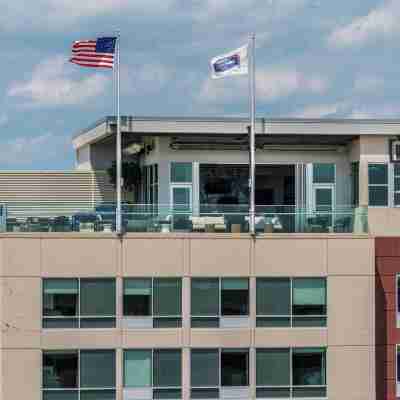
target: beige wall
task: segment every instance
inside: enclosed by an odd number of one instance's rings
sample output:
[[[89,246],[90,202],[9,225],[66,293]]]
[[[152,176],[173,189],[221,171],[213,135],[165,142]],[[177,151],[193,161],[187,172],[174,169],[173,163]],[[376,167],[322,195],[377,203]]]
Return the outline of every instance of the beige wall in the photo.
[[[187,359],[189,347],[300,347],[327,346],[329,400],[341,400],[348,397],[349,389],[354,396],[350,400],[372,399],[373,388],[367,389],[367,383],[374,380],[374,242],[370,237],[352,235],[292,235],[262,236],[254,240],[245,235],[179,234],[164,236],[160,234],[129,234],[122,241],[110,235],[39,234],[19,235],[2,235],[0,239],[0,312],[2,316],[0,363],[2,399],[21,398],[40,400],[41,349],[84,348],[117,348],[182,347]],[[117,277],[117,287],[122,287],[122,278],[129,276],[180,276],[184,278],[183,328],[160,330],[124,330],[119,328],[95,330],[41,330],[41,277],[93,277]],[[250,287],[254,289],[256,276],[326,276],[328,280],[328,327],[307,329],[255,328],[255,291],[250,293],[252,323],[248,328],[238,329],[190,330],[190,276],[244,276],[250,278]],[[21,380],[21,367],[26,371],[26,379]],[[122,310],[120,298],[118,304],[119,316]],[[189,382],[187,367],[184,381]],[[254,362],[250,372],[254,377]],[[185,386],[186,399],[189,392]]]

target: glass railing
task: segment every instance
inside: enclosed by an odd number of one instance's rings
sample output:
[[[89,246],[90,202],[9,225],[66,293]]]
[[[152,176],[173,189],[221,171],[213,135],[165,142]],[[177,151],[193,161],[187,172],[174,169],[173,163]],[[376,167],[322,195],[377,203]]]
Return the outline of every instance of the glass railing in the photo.
[[[174,232],[237,233],[248,233],[250,220],[248,205],[217,205],[203,204],[196,210],[186,205],[180,205],[122,204],[122,227],[124,232],[149,232],[170,233]],[[3,213],[0,219],[0,231],[12,232],[115,232],[115,204],[103,204],[93,207],[78,207],[71,209],[46,205],[31,207],[22,207],[15,204],[8,204],[2,207]],[[257,234],[288,233],[368,233],[367,209],[346,206],[337,207],[333,210],[321,208],[314,210],[282,205],[266,206],[256,205],[255,230]]]

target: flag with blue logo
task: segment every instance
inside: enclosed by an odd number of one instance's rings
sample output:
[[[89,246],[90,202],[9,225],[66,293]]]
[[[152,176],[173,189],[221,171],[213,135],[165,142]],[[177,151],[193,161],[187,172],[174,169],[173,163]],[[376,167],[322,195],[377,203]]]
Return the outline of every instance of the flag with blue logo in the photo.
[[[212,78],[216,79],[234,75],[244,75],[248,74],[248,45],[244,46],[230,52],[213,58],[210,63],[212,72]]]

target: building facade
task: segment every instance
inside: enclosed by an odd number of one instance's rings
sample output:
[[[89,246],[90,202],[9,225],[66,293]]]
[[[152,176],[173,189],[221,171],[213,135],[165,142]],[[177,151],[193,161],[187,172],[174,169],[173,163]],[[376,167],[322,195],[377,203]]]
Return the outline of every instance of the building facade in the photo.
[[[379,120],[257,120],[256,153],[256,236],[248,233],[248,150],[247,121],[240,119],[122,118],[124,159],[140,169],[140,177],[132,189],[133,202],[123,204],[123,235],[114,234],[115,203],[102,199],[83,209],[65,209],[38,201],[35,208],[19,206],[14,198],[1,195],[3,231],[0,235],[0,398],[41,400],[264,399],[394,400],[400,392],[398,323],[400,312],[398,292],[400,268],[400,168],[399,121]],[[77,170],[96,175],[110,167],[115,158],[115,119],[109,117],[73,137]]]
[[[254,240],[248,236],[228,237],[224,234],[172,234],[167,238],[161,234],[128,234],[123,240],[103,234],[5,234],[0,238],[2,327],[1,331],[2,399],[150,399],[154,398],[195,399],[219,398],[224,399],[314,398],[321,399],[375,399],[375,295],[374,240],[365,235],[271,235]]]

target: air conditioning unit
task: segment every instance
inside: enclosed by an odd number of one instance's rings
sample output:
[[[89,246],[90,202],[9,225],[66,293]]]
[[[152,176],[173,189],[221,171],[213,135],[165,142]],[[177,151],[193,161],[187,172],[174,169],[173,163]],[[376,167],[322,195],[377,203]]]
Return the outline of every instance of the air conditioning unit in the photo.
[[[400,163],[400,140],[393,140],[391,141],[390,142],[390,154],[391,162],[398,163]]]

